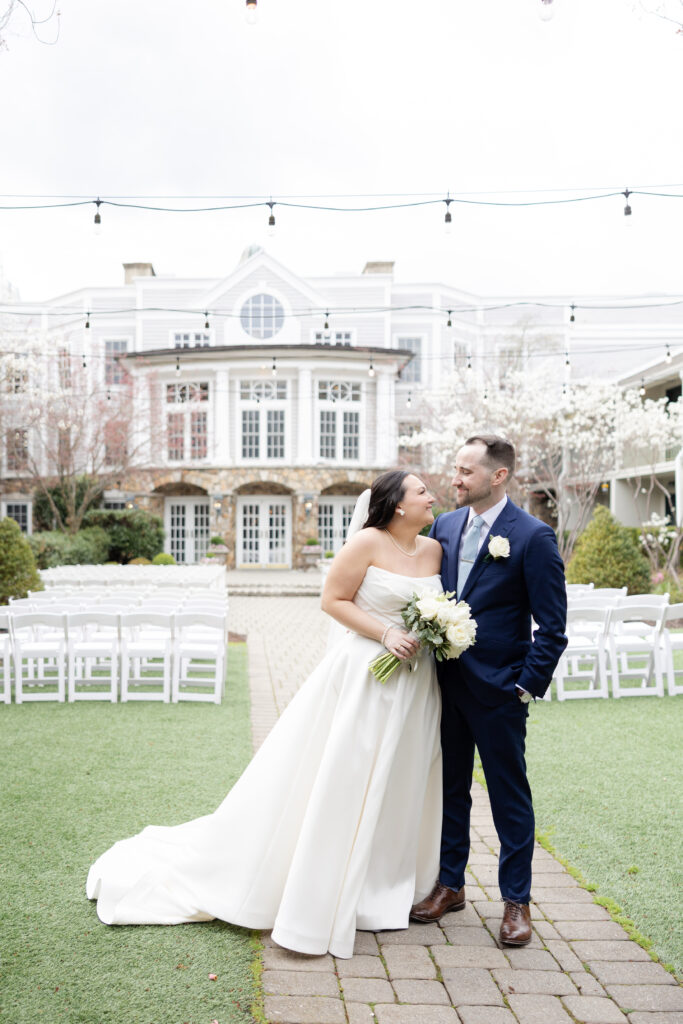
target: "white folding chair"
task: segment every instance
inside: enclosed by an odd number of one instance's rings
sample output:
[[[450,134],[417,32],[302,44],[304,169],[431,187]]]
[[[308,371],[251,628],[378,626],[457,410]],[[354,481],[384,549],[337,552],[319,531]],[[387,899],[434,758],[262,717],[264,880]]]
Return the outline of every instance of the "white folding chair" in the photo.
[[[91,611],[67,613],[67,656],[68,700],[72,702],[78,700],[108,700],[115,704],[118,693],[119,625],[119,614],[100,610],[96,605]]]
[[[668,606],[665,610],[664,621],[662,632],[662,645],[665,668],[666,669],[668,694],[672,696],[683,693],[683,683],[677,683],[677,674],[683,675],[683,667],[677,669],[676,662],[676,653],[683,650],[683,628],[673,632],[669,627],[669,623],[680,622],[683,626],[683,602]]]
[[[633,696],[664,695],[662,663],[661,635],[667,606],[633,602],[614,608],[611,613],[608,643],[612,681],[612,693],[614,697]],[[622,683],[622,679],[636,681],[635,684]]]
[[[582,584],[574,584],[566,583],[566,589],[568,597],[577,596],[581,596],[589,594],[594,588],[594,583]]]
[[[625,586],[619,588],[609,588],[605,587],[601,588],[594,587],[589,596],[592,598],[595,597],[615,598],[622,597],[627,595],[627,587]]]
[[[569,606],[567,616],[567,628],[568,644],[559,662],[555,672],[557,699],[561,701],[571,699],[608,698],[609,694],[607,666],[607,636],[612,608],[604,604],[577,608]]]
[[[11,640],[9,632],[9,613],[4,609],[0,609],[0,661],[1,675],[0,679],[1,691],[1,695],[0,699],[7,704],[11,703],[11,655],[12,649]]]
[[[220,703],[224,692],[227,646],[227,615],[188,612],[174,615],[174,648],[172,697],[173,703],[182,700]]]
[[[35,610],[35,601],[31,598],[22,598],[11,600],[7,606],[8,611],[12,615],[19,613],[26,613]]]
[[[15,671],[15,703],[29,701],[65,701],[65,694],[67,626],[66,614],[52,611],[39,611],[9,616],[10,633],[12,641]]]
[[[171,615],[161,612],[150,612],[143,608],[120,616],[121,641],[121,701],[140,700],[169,702],[171,694],[171,667],[173,648],[173,619]]]

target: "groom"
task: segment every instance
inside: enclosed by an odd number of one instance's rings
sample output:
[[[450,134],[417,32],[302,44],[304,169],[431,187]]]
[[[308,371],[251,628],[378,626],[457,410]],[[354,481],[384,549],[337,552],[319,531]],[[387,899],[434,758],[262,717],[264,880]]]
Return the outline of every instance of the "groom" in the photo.
[[[553,529],[511,503],[505,492],[515,464],[514,446],[499,436],[483,435],[470,438],[457,454],[454,479],[457,509],[436,518],[431,533],[443,546],[442,586],[468,603],[477,625],[476,643],[456,660],[437,663],[443,705],[441,729],[443,756],[444,805],[440,877],[429,896],[411,909],[411,919],[428,923],[465,906],[464,875],[469,853],[470,798],[475,744],[479,752],[486,779],[495,826],[500,840],[499,883],[504,909],[499,941],[507,945],[524,945],[532,938],[529,907],[534,831],[534,816],[524,754],[529,701],[544,695],[566,643],[566,592],[563,566]],[[532,616],[536,627],[532,638]]]

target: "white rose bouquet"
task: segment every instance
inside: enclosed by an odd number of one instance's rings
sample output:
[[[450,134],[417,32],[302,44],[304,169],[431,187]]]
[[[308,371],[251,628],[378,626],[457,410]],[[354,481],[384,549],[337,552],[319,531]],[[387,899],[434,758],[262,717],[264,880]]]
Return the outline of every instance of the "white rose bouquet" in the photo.
[[[414,593],[401,612],[406,627],[419,639],[421,647],[435,654],[438,661],[455,659],[475,642],[477,624],[471,616],[469,605],[462,601],[453,602],[454,592],[439,593],[429,589]],[[382,683],[386,682],[401,662],[397,656],[386,652],[371,662],[369,668],[373,675]]]

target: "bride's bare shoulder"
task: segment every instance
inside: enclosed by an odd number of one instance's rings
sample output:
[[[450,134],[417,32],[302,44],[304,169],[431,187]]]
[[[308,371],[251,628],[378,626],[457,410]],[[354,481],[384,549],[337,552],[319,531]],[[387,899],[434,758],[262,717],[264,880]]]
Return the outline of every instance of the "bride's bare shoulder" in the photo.
[[[374,527],[368,527],[360,530],[351,538],[345,543],[344,548],[348,550],[359,554],[376,550],[377,544],[382,536],[382,532]]]
[[[443,549],[441,544],[433,538],[427,537],[421,537],[420,540],[423,554],[429,561],[431,567],[437,572],[440,570],[443,553]]]

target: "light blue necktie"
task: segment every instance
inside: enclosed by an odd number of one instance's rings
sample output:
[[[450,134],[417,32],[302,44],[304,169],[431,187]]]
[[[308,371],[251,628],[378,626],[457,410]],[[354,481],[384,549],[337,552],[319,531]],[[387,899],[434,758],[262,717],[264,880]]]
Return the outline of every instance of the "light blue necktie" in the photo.
[[[478,553],[481,529],[485,522],[482,516],[476,514],[470,524],[466,533],[463,544],[458,574],[457,596],[459,598],[464,588]]]

